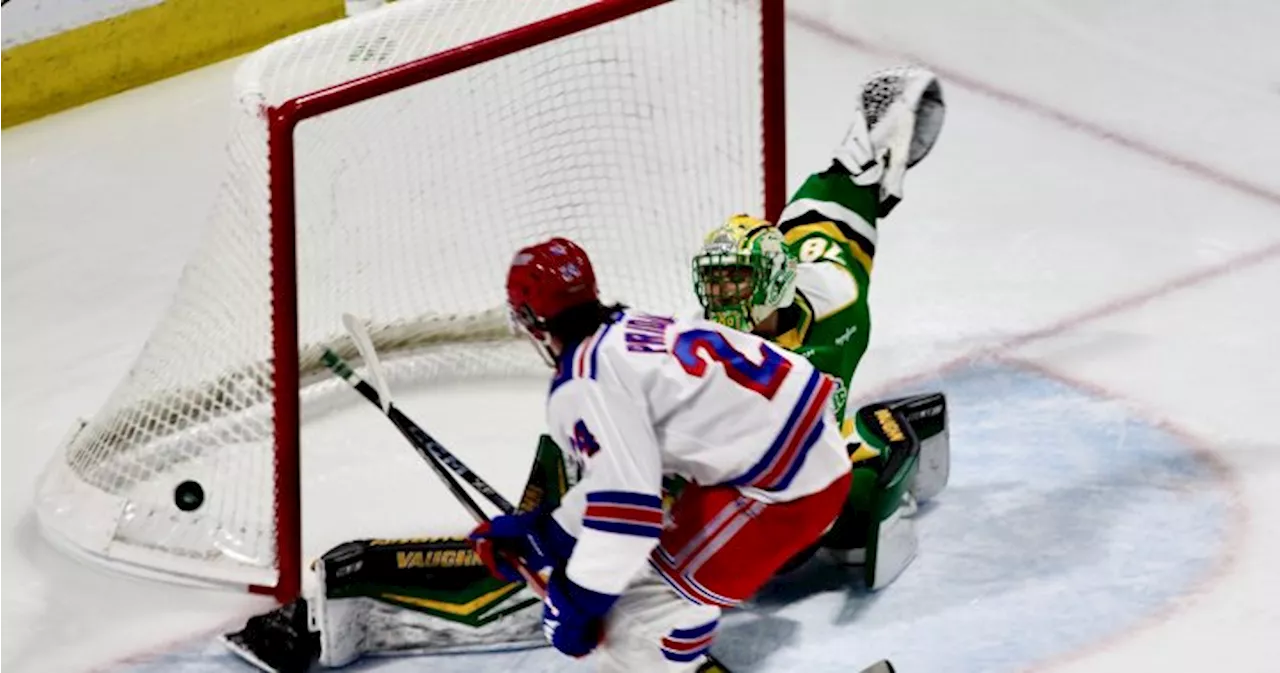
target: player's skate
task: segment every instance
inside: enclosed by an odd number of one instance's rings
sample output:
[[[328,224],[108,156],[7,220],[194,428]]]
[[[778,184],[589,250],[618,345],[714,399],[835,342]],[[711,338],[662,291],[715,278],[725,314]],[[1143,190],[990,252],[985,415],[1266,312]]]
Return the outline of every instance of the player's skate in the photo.
[[[880,217],[885,216],[902,199],[902,183],[906,170],[920,161],[930,152],[940,133],[945,115],[945,104],[940,83],[932,72],[919,67],[905,66],[874,73],[864,82],[854,120],[844,140],[834,153],[834,159],[846,169],[855,183],[862,185],[880,184]]]
[[[268,673],[305,673],[319,657],[320,647],[319,634],[310,631],[308,624],[308,608],[305,599],[299,599],[273,611],[250,618],[242,630],[222,636],[222,641],[232,652],[259,669]]]

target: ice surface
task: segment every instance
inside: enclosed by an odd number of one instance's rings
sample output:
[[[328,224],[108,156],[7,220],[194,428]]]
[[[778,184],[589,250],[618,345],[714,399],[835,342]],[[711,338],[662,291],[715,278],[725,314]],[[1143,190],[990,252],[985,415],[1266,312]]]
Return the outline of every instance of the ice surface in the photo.
[[[947,126],[933,156],[911,173],[904,202],[883,227],[874,283],[875,330],[854,396],[901,389],[912,376],[956,388],[955,481],[923,519],[922,555],[898,583],[872,597],[822,568],[804,569],[819,591],[795,579],[769,589],[756,608],[729,619],[719,648],[743,670],[833,670],[837,660],[894,656],[905,670],[1270,671],[1279,660],[1280,474],[1273,419],[1280,393],[1280,320],[1273,311],[1280,282],[1280,94],[1280,52],[1271,36],[1278,9],[1264,1],[994,2],[792,0],[788,63],[790,184],[822,166],[845,126],[858,77],[911,53],[942,71],[949,104]],[[77,415],[92,414],[129,365],[167,301],[219,180],[231,64],[222,64],[3,132],[3,272],[3,668],[20,672],[127,668],[237,670],[207,635],[269,605],[260,598],[168,587],[85,567],[50,548],[38,534],[30,508],[35,478]],[[340,448],[309,471],[306,547],[313,552],[357,529],[404,530],[422,517],[447,528],[445,496],[373,410],[355,405],[307,433],[341,425],[352,448],[376,452],[394,468],[379,471]],[[538,412],[535,389],[522,383],[500,391],[477,386],[451,408],[433,391],[406,392],[411,413],[500,484],[519,483]],[[350,477],[396,481],[396,493],[418,490],[426,505],[397,494],[394,516],[347,506],[317,495]],[[561,670],[561,661],[544,649],[501,660],[505,670]],[[392,660],[369,668],[413,666]]]

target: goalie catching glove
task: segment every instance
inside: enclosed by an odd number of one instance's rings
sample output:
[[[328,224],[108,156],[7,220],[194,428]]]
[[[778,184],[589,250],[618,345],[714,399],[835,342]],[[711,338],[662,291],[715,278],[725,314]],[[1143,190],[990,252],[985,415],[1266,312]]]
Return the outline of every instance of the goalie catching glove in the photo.
[[[871,75],[863,85],[853,123],[840,147],[834,152],[834,157],[849,173],[855,183],[864,186],[880,184],[879,217],[885,217],[902,198],[905,171],[919,162],[930,152],[940,133],[945,116],[945,106],[941,86],[933,73],[923,68],[907,66],[894,68]]]

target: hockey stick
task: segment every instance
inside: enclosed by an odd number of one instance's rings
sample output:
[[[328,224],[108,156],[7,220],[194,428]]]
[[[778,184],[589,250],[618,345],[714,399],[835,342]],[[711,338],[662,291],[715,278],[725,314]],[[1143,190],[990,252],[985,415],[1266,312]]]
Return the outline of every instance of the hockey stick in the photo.
[[[510,511],[515,510],[485,482],[464,466],[441,445],[395,407],[387,396],[385,406],[378,397],[378,392],[358,375],[344,360],[330,349],[326,349],[322,359],[327,366],[376,406],[387,409],[386,415],[444,483],[451,493],[468,511],[478,524],[491,520],[436,456],[435,450],[449,456],[470,475],[482,486],[476,488],[491,498],[503,502]],[[503,558],[517,570],[534,593],[545,598],[546,584],[542,577],[528,568],[522,559],[506,553]],[[365,339],[356,338],[357,347],[366,363],[377,362],[377,356],[366,333]],[[371,347],[367,353],[364,349],[366,345]]]
[[[443,452],[443,447],[418,426],[396,409],[393,403],[388,402],[386,415],[401,432],[417,452],[445,484],[451,493],[468,511],[478,524],[491,520],[440,461],[428,448],[433,445]],[[382,404],[377,400],[377,391],[360,377],[332,350],[326,349],[322,359],[329,368],[359,391],[372,403],[381,408]],[[545,581],[525,565],[521,559],[509,555],[505,558],[522,576],[532,591],[541,597],[545,597],[546,589]]]
[[[366,365],[373,379],[373,387],[379,399],[379,405],[384,413],[389,413],[391,409],[390,388],[383,369],[368,331],[355,316],[349,313],[343,313],[342,320],[344,326],[355,342],[358,351],[365,360]]]
[[[381,364],[365,326],[349,314],[344,314],[343,321],[377,384],[376,389],[361,377],[338,355],[330,349],[325,349],[322,360],[332,371],[354,388],[373,405],[381,409],[469,512],[478,523],[489,521],[488,517],[448,471],[442,463],[446,464],[506,513],[513,513],[515,509],[482,479],[463,464],[450,452],[398,409],[391,400],[389,388]],[[522,559],[508,554],[503,557],[521,574],[532,591],[541,597],[546,597],[546,584],[542,577],[529,569]],[[895,673],[889,661],[882,660],[860,671],[860,673]],[[706,656],[713,665],[704,670],[729,673],[727,668],[707,651]]]
[[[371,404],[381,409],[414,446],[425,449],[505,514],[514,514],[517,508],[497,492],[493,487],[480,477],[400,410],[392,402],[380,362],[366,329],[353,318],[349,322],[344,315],[344,323],[352,334],[358,350],[378,384],[376,388],[357,374],[342,358],[330,349],[326,349],[322,357],[322,362],[337,375],[345,380]]]
[[[444,463],[504,513],[510,514],[515,512],[515,507],[456,457],[395,406],[393,402],[387,401],[384,413],[418,451],[426,458]],[[331,370],[350,385],[375,407],[383,408],[382,396],[350,367],[348,363],[330,349],[326,349],[322,357],[323,363]],[[464,491],[463,496],[470,498]]]
[[[458,482],[430,452],[426,445],[435,441],[409,420],[407,425],[388,413],[387,415],[419,454],[433,469],[478,523],[489,520],[488,516]],[[327,348],[322,359],[335,373],[357,389],[366,388],[374,396],[364,395],[374,404],[380,406],[376,398],[377,393],[337,355]],[[402,419],[408,420],[392,404],[387,407]]]

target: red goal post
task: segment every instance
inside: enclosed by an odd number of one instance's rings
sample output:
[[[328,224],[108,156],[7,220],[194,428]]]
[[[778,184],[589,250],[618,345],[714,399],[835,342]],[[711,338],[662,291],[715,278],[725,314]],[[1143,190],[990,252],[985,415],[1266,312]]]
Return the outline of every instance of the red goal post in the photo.
[[[246,60],[237,77],[238,117],[228,151],[230,168],[203,247],[189,265],[171,309],[113,398],[69,439],[42,479],[38,509],[43,529],[65,549],[126,571],[199,584],[238,585],[288,601],[299,593],[303,565],[300,439],[302,409],[326,384],[317,349],[343,342],[336,317],[345,310],[369,319],[379,351],[406,354],[406,377],[441,378],[520,370],[528,353],[508,352],[499,278],[514,248],[553,232],[583,241],[601,268],[603,290],[647,309],[676,310],[689,290],[687,261],[701,234],[735,211],[777,216],[785,200],[783,0],[542,0],[513,6],[500,0],[414,0],[301,33]],[[172,484],[187,479],[203,484],[209,503],[191,512],[177,512],[170,497]]]

